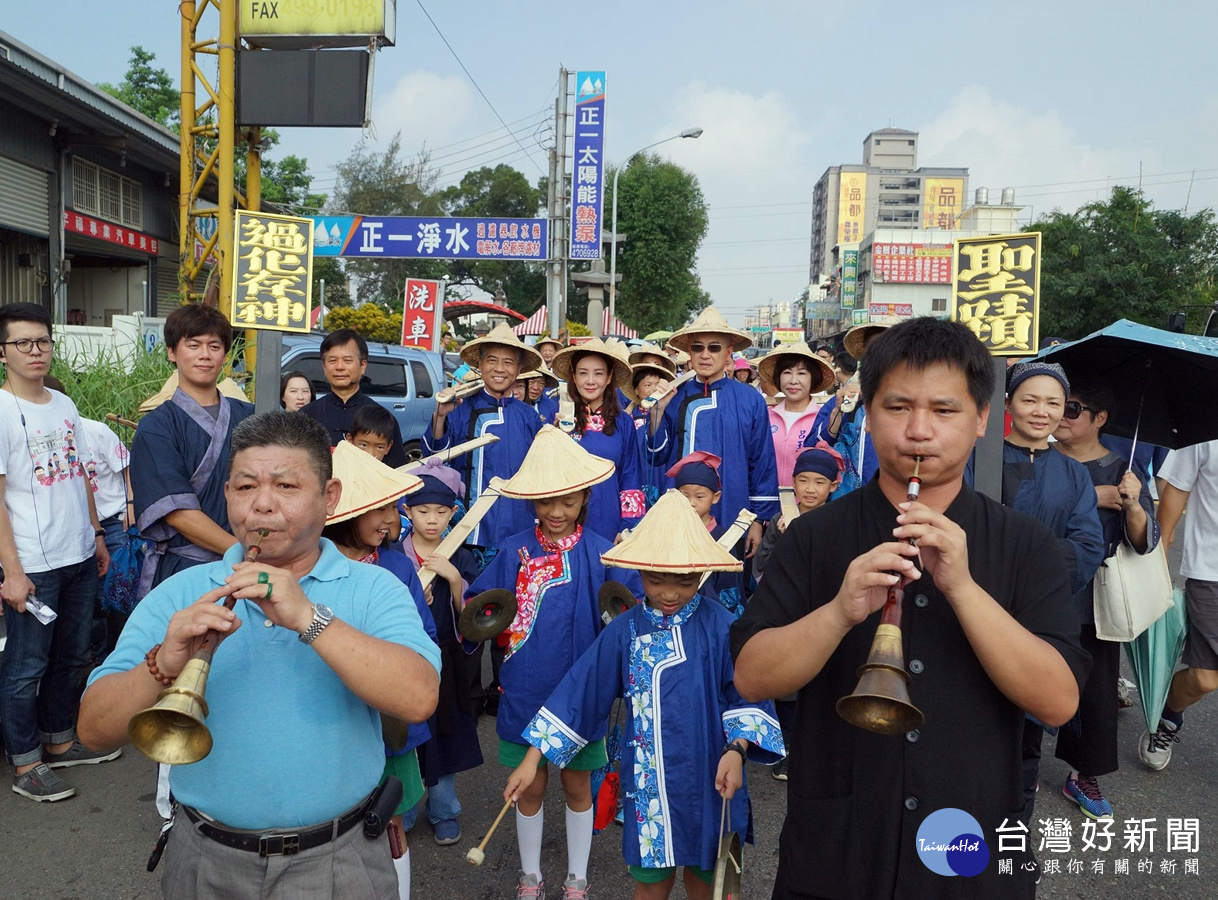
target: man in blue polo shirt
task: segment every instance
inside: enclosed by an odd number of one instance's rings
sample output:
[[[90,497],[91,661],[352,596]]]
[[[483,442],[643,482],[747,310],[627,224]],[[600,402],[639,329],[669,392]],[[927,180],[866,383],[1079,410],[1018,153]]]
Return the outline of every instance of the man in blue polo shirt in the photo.
[[[91,747],[115,747],[125,742],[131,715],[152,705],[165,684],[178,675],[208,628],[227,635],[214,657],[207,688],[213,749],[203,761],[171,769],[170,785],[177,804],[161,888],[166,897],[261,897],[272,891],[304,897],[397,897],[397,881],[387,841],[367,841],[358,827],[368,797],[381,779],[384,761],[380,712],[411,722],[425,721],[437,705],[439,653],[427,636],[405,586],[382,568],[349,561],[320,535],[327,514],[335,509],[342,487],[332,476],[329,442],[323,427],[308,417],[276,411],[252,417],[234,429],[227,497],[230,526],[239,542],[222,559],[174,575],[148,595],[134,611],[114,653],[92,675],[81,706],[79,730]],[[254,563],[241,560],[264,528],[261,553]],[[238,601],[231,612],[217,601],[230,596]]]

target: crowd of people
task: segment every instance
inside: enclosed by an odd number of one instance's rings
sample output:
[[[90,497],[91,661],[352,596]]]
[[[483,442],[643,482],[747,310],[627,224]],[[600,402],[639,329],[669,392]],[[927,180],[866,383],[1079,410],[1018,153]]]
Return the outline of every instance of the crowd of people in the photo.
[[[209,632],[225,641],[207,687],[212,753],[164,774],[164,896],[409,897],[409,834],[422,816],[442,846],[462,838],[458,775],[483,764],[476,717],[493,714],[519,852],[516,897],[543,898],[542,848],[549,763],[559,768],[567,858],[560,897],[588,898],[593,823],[617,815],[636,898],[667,898],[681,868],[688,897],[709,898],[724,813],[742,842],[751,839],[746,760],[789,784],[774,897],[1032,896],[1035,864],[1014,877],[938,878],[904,844],[933,809],[965,809],[986,827],[1032,821],[1045,734],[1071,769],[1062,791],[1092,819],[1115,815],[1098,779],[1116,772],[1119,644],[1098,639],[1090,596],[1097,569],[1122,543],[1144,555],[1173,540],[1186,501],[1183,568],[1191,630],[1158,727],[1142,736],[1138,753],[1150,768],[1167,766],[1188,706],[1218,687],[1218,444],[1203,444],[1132,465],[1104,433],[1116,403],[1107,385],[1034,358],[1008,368],[1001,499],[972,490],[973,445],[987,428],[996,371],[986,350],[964,326],[927,317],[854,327],[839,347],[778,346],[755,365],[741,354],[752,340],[709,308],[661,345],[544,339],[529,347],[504,325],[464,345],[460,357],[477,382],[464,399],[438,403],[421,445],[429,456],[490,435],[495,440],[441,462],[408,465],[396,418],[359,389],[369,353],[363,337],[344,329],[321,342],[325,395],[298,371],[283,375],[280,412],[260,414],[217,388],[233,338],[228,321],[209,306],[181,306],[165,320],[165,345],[178,379],[173,395],[139,420],[129,451],[110,429],[82,419],[66,393],[48,387],[53,324],[41,306],[1,305],[0,550],[8,641],[0,668],[0,720],[15,793],[36,801],[61,801],[76,793],[58,770],[117,758],[131,720],[180,675]],[[901,613],[910,690],[926,722],[896,738],[867,733],[837,715],[895,586],[914,599]],[[131,608],[96,614],[110,557],[136,532],[146,545]],[[508,593],[515,611],[489,641],[463,634],[462,613]],[[292,768],[261,750],[270,736],[297,749]],[[609,612],[601,601],[607,586],[636,602]],[[593,789],[620,768],[620,794]],[[369,811],[385,811],[380,828],[364,828]],[[444,545],[454,527],[466,535],[454,551]]]

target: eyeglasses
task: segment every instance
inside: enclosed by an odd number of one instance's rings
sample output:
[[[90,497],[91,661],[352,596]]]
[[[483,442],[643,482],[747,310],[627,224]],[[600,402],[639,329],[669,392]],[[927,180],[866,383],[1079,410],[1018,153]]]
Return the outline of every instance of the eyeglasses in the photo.
[[[724,349],[724,345],[720,343],[712,343],[708,344],[698,343],[690,343],[689,350],[692,355],[701,355],[704,351],[708,351],[712,354],[720,354]]]
[[[55,342],[49,338],[42,338],[37,340],[27,339],[21,339],[3,342],[4,346],[13,345],[21,353],[28,354],[32,352],[34,346],[36,345],[41,352],[50,352]]]
[[[1067,401],[1064,406],[1064,418],[1073,420],[1079,418],[1083,411],[1094,412],[1092,408],[1084,405],[1077,401]]]

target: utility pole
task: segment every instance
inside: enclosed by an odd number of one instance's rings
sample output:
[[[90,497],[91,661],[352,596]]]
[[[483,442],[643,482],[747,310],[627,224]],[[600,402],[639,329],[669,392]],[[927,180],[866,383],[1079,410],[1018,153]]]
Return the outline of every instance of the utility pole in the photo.
[[[557,338],[565,328],[567,313],[566,309],[568,220],[566,191],[567,151],[567,104],[569,71],[560,67],[558,96],[555,102],[555,146],[550,155],[550,175],[548,192],[550,231],[550,257],[548,263],[548,328],[550,336]]]

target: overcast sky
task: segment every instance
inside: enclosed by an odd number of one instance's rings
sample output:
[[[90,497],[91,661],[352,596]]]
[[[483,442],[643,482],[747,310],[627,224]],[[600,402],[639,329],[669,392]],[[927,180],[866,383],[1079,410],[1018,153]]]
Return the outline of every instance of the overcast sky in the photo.
[[[862,140],[874,128],[890,126],[920,131],[920,165],[969,167],[970,187],[1013,188],[1024,219],[1102,198],[1113,183],[1137,185],[1162,209],[1218,207],[1218,71],[1212,61],[1218,6],[1206,0],[1187,0],[1166,6],[1119,0],[1100,5],[1070,0],[1002,4],[881,2],[867,5],[801,0],[617,2],[588,5],[532,0],[526,3],[422,0],[476,86],[414,0],[399,0],[397,45],[377,55],[372,139],[383,143],[400,130],[404,149],[412,153],[427,144],[449,184],[470,168],[509,162],[534,181],[544,172],[559,67],[607,70],[606,157],[612,162],[691,126],[706,129],[701,139],[673,141],[658,150],[697,175],[710,208],[710,229],[698,262],[702,280],[716,305],[737,325],[748,308],[796,298],[807,283],[812,187],[828,165],[861,162]],[[178,71],[179,23],[175,4],[162,0],[121,7],[77,0],[41,4],[0,0],[0,28],[90,81],[120,81],[133,44],[143,45],[171,74]],[[362,136],[357,129],[286,130],[283,151],[307,157],[318,191],[333,187],[333,168]],[[509,138],[495,113],[517,134]]]

